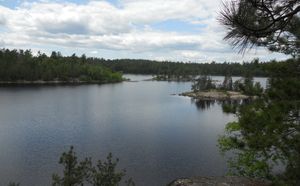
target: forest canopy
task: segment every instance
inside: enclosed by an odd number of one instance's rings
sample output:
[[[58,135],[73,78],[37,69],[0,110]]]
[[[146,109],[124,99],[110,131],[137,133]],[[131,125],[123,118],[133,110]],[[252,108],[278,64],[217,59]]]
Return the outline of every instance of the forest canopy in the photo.
[[[245,74],[250,74],[257,77],[264,77],[269,76],[268,72],[265,68],[270,65],[276,65],[284,62],[278,62],[274,60],[266,62],[259,62],[259,59],[255,59],[250,62],[236,63],[238,62],[230,62],[218,63],[214,62],[208,63],[189,63],[177,62],[161,61],[163,62],[147,60],[123,59],[109,60],[100,59],[96,59],[105,66],[110,68],[116,71],[122,71],[123,73],[142,74],[170,75],[180,76],[193,75],[219,75],[224,76],[228,75],[237,76],[242,76]]]
[[[18,50],[0,49],[0,81],[5,82],[30,81],[45,81],[85,83],[93,82],[97,83],[116,82],[122,81],[122,77],[121,73],[114,72],[108,68],[103,66],[99,63],[94,63],[93,59],[88,58],[84,55],[78,57],[75,55],[64,57],[58,52],[52,52],[51,57],[40,53],[39,52],[37,56],[33,56],[31,50]]]
[[[113,82],[117,82],[122,81],[122,73],[133,74],[146,74],[161,75],[165,77],[183,77],[202,75],[219,75],[244,76],[245,74],[249,74],[253,76],[270,76],[269,71],[265,70],[270,66],[281,66],[279,65],[285,62],[278,62],[274,60],[270,62],[259,62],[259,59],[255,59],[250,62],[238,63],[237,62],[231,63],[227,62],[221,63],[190,63],[163,61],[157,61],[133,59],[116,59],[112,60],[108,59],[90,57],[86,57],[84,54],[79,57],[74,54],[70,56],[64,56],[59,52],[52,52],[50,56],[39,52],[37,55],[33,55],[30,50],[18,50],[0,49],[0,81],[4,82],[29,81],[51,81],[74,82],[94,82],[98,83]]]

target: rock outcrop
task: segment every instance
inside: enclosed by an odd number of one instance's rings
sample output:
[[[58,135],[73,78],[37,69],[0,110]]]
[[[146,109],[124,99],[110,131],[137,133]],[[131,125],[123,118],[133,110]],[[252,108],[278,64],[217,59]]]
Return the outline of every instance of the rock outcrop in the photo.
[[[251,179],[249,178],[233,176],[226,176],[224,177],[196,177],[192,178],[178,179],[174,181],[167,185],[168,186],[269,186],[272,184],[268,181]]]
[[[178,95],[182,96],[186,96],[191,97],[195,99],[206,100],[238,100],[249,99],[250,97],[239,92],[231,91],[223,91],[215,90],[212,90],[208,91],[190,92],[185,92]]]

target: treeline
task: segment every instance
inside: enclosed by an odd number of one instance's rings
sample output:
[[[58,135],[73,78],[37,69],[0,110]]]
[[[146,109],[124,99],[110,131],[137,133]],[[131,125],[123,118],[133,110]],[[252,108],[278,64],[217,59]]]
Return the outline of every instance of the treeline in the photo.
[[[101,59],[100,62],[104,65],[116,71],[122,71],[123,73],[142,74],[153,74],[169,76],[181,76],[186,77],[189,75],[197,75],[201,74],[214,75],[225,75],[229,74],[233,76],[241,76],[247,73],[250,73],[254,76],[267,76],[268,74],[264,69],[265,63],[261,63],[256,59],[251,62],[242,64],[238,63],[230,63],[226,62],[222,63],[214,63],[216,62],[202,64],[196,63],[171,62],[162,62],[146,60],[122,59],[111,60],[107,60]]]
[[[84,55],[78,57],[74,54],[70,56],[65,57],[60,54],[60,52],[52,52],[51,56],[48,56],[39,52],[37,56],[33,56],[31,50],[18,50],[0,49],[0,81],[5,82],[28,81],[46,81],[69,82],[95,82],[100,83],[113,82],[117,82],[122,80],[122,74],[115,72],[99,63],[95,63],[95,60],[92,58],[88,58]]]
[[[274,61],[268,62],[260,62],[256,59],[248,63],[214,63],[216,62],[202,64],[196,63],[170,62],[166,61],[162,62],[148,60],[122,59],[108,60],[101,58],[94,58],[83,55],[79,57],[74,54],[70,56],[62,56],[60,52],[52,52],[50,56],[39,52],[35,57],[30,50],[18,50],[0,49],[0,81],[4,82],[25,81],[53,81],[76,82],[117,82],[122,80],[122,73],[141,74],[152,74],[156,75],[157,80],[186,80],[190,81],[194,77],[198,75],[219,75],[244,76],[245,74],[253,76],[270,76],[267,69],[271,66],[280,67],[283,62],[278,62]]]

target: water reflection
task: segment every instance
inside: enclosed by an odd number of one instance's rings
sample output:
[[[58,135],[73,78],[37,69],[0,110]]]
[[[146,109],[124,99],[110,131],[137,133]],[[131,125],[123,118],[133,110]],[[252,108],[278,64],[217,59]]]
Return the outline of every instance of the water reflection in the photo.
[[[5,87],[0,87],[0,146],[2,150],[0,154],[0,185],[8,185],[9,181],[19,182],[22,186],[41,185],[51,185],[51,174],[62,169],[58,162],[58,157],[72,144],[80,157],[91,157],[95,159],[104,159],[109,152],[120,159],[119,169],[126,168],[128,176],[133,177],[137,185],[149,186],[156,185],[165,185],[178,177],[190,177],[194,175],[221,176],[226,173],[226,162],[219,153],[217,146],[218,135],[222,134],[226,123],[235,120],[231,115],[223,114],[221,109],[218,105],[200,113],[190,104],[190,100],[175,96],[170,96],[171,93],[179,93],[189,91],[191,83],[178,83],[143,81],[137,82],[125,82],[116,84],[71,86]],[[132,80],[149,78],[142,76],[132,77]]]
[[[211,106],[213,106],[216,102],[216,100],[203,100],[195,99],[191,99],[191,102],[196,105],[197,109],[200,110],[206,110],[211,108]]]
[[[89,156],[95,159],[104,159],[110,151],[120,159],[120,168],[126,168],[128,176],[133,177],[137,185],[149,186],[156,185],[165,185],[178,177],[189,177],[197,175],[210,176],[223,176],[226,171],[226,162],[219,153],[217,143],[218,135],[223,134],[225,124],[236,119],[232,114],[223,114],[221,106],[215,101],[194,101],[199,109],[207,110],[199,112],[189,100],[183,97],[169,95],[190,91],[191,82],[178,83],[147,81],[141,81],[152,76],[131,76],[130,79],[140,82],[126,82],[115,84],[68,86],[52,86],[0,87],[0,145],[1,149],[0,156],[0,185],[7,185],[9,181],[20,182],[22,186],[43,185],[50,185],[52,173],[57,172],[62,169],[57,162],[59,157],[70,145],[74,145],[78,154],[83,157]]]
[[[216,104],[222,107],[224,113],[225,112],[231,112],[235,111],[231,109],[236,109],[237,106],[240,105],[248,104],[253,100],[249,99],[244,99],[236,100],[238,99],[232,100],[229,99],[225,100],[204,100],[191,98],[191,103],[196,105],[197,109],[200,111],[202,111],[210,109]],[[230,109],[230,111],[227,110]]]
[[[219,100],[218,103],[220,105],[225,105],[223,104],[232,105],[237,105],[244,104],[246,101],[246,99],[242,100],[244,99],[238,100],[231,100],[227,99],[229,100]]]

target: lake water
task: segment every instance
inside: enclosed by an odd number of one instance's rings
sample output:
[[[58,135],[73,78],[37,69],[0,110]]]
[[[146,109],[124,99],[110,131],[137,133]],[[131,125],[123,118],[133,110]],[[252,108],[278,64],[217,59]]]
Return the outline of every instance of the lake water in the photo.
[[[51,173],[59,173],[62,169],[58,162],[61,153],[68,150],[69,146],[73,145],[79,157],[91,156],[94,160],[104,159],[109,152],[120,159],[119,167],[127,169],[127,175],[133,178],[137,185],[164,185],[177,178],[201,175],[208,176],[220,176],[226,173],[226,162],[219,153],[217,146],[218,135],[222,134],[226,123],[235,119],[233,115],[223,113],[220,105],[216,103],[206,107],[186,97],[171,95],[190,90],[191,83],[140,81],[151,78],[150,76],[126,75],[133,80],[140,80],[136,82],[125,82],[116,84],[96,85],[62,86],[34,86],[0,87],[0,185],[7,185],[9,181],[19,182],[23,186],[51,185]],[[258,80],[265,83],[265,77]],[[214,79],[222,79],[222,77],[214,77]]]

